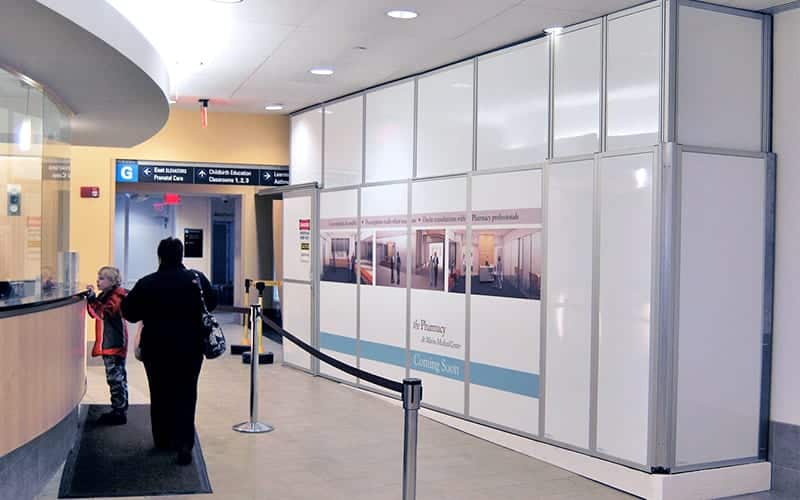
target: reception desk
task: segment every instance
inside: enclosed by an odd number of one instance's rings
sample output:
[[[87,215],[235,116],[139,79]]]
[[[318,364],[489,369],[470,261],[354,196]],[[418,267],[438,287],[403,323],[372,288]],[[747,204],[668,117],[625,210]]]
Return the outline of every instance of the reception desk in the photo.
[[[0,418],[0,481],[2,492],[0,497],[28,498],[49,479],[64,459],[72,444],[77,428],[77,408],[85,392],[86,369],[85,314],[84,300],[80,295],[11,304],[0,302]]]

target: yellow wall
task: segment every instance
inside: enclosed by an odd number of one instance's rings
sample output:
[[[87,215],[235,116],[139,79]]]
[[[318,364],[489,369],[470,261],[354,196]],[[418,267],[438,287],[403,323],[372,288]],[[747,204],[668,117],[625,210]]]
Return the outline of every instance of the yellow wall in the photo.
[[[148,141],[131,148],[72,147],[70,226],[70,249],[79,253],[79,281],[81,285],[94,282],[97,268],[114,262],[113,250],[115,181],[114,174],[114,163],[116,159],[156,160],[251,164],[272,164],[287,165],[289,161],[289,120],[287,116],[210,112],[208,129],[201,128],[199,110],[186,110],[173,108],[165,127]],[[185,186],[191,190],[211,193],[222,192],[242,194],[242,224],[244,228],[255,223],[253,195],[258,188],[246,188]],[[251,272],[256,261],[254,241],[242,242],[242,273]],[[100,186],[100,199],[82,199],[79,195],[79,186]],[[163,191],[166,185],[161,185],[153,189]],[[242,232],[248,235],[255,234],[255,230]],[[172,189],[170,184],[170,191],[180,192],[182,189]],[[147,188],[140,184],[139,189]]]

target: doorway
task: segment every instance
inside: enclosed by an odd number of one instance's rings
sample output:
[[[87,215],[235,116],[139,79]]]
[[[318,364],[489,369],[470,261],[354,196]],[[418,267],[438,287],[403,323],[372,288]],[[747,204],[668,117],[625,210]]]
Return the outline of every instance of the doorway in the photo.
[[[188,268],[197,270],[206,275],[217,292],[221,304],[233,305],[234,299],[234,285],[237,274],[240,247],[237,243],[241,206],[240,195],[221,195],[193,193],[133,192],[118,192],[116,196],[114,236],[114,265],[121,270],[125,289],[131,289],[139,279],[158,270],[157,245],[165,237],[180,238],[184,243],[184,265]]]

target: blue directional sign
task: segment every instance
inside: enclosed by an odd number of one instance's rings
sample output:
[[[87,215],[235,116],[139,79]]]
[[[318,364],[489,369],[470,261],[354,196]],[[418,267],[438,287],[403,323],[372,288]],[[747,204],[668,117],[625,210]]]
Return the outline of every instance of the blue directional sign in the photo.
[[[134,183],[138,182],[138,162],[127,160],[118,160],[116,164],[116,181],[119,182]]]
[[[287,166],[277,166],[265,168],[259,168],[241,167],[233,165],[204,165],[186,166],[177,164],[148,162],[139,162],[135,160],[116,160],[116,181],[122,183],[160,183],[199,184],[244,186],[280,186],[289,184],[289,171]]]

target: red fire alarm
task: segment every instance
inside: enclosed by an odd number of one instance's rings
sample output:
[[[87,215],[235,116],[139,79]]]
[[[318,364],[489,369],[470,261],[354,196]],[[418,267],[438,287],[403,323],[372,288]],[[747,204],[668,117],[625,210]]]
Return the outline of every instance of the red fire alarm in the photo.
[[[80,186],[80,198],[100,198],[100,191],[99,186]]]

